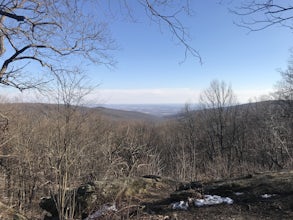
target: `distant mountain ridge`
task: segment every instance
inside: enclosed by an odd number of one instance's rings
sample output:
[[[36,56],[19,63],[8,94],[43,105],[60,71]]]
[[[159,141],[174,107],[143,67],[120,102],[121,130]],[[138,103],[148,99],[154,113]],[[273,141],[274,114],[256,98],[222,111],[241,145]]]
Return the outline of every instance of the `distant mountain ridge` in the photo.
[[[159,116],[143,113],[144,112],[125,110],[117,109],[102,107],[96,107],[90,109],[96,110],[104,117],[105,117],[112,120],[134,120],[153,121],[158,121],[163,120],[163,118]]]
[[[108,119],[116,121],[129,121],[133,120],[148,121],[159,122],[165,120],[169,120],[178,119],[186,116],[185,106],[182,104],[155,104],[151,105],[149,104],[143,105],[145,104],[136,105],[132,104],[130,105],[126,104],[122,105],[114,105],[104,105],[76,106],[79,110],[87,112],[95,112],[101,116]],[[48,110],[50,111],[63,106],[63,105],[52,104],[42,103],[9,103],[3,104],[3,102],[0,106],[1,108],[8,107],[12,108],[18,111],[28,112],[29,111],[37,114],[44,111]],[[260,107],[269,108],[269,106],[278,106],[280,103],[280,101],[261,101],[263,102],[249,103],[232,106],[228,107],[231,108],[237,107],[241,109],[258,105]],[[199,105],[192,105],[190,109],[189,108],[189,113],[195,113],[200,111]]]
[[[118,121],[129,121],[133,120],[148,121],[153,121],[155,122],[163,120],[163,117],[157,115],[149,114],[137,111],[125,110],[111,108],[101,107],[79,106],[72,106],[75,108],[80,111],[92,113],[96,113],[103,117],[104,118],[111,120]],[[30,112],[34,114],[45,113],[43,112],[50,111],[54,111],[59,109],[60,107],[61,109],[66,106],[61,104],[61,105],[45,103],[0,103],[0,108],[4,110],[6,107],[6,109],[15,110],[18,112]]]
[[[185,105],[183,104],[98,104],[100,105],[96,105],[96,107],[103,107],[109,109],[123,110],[126,111],[138,112],[142,113],[159,117],[164,117],[166,116],[175,115],[179,113],[184,110]]]

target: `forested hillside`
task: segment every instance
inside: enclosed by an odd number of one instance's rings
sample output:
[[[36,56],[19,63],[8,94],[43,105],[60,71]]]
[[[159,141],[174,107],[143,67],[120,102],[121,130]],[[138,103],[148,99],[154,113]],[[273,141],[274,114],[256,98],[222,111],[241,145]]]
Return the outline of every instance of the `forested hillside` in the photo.
[[[148,175],[166,176],[179,181],[207,180],[241,176],[262,171],[273,171],[293,168],[292,153],[293,132],[292,121],[292,112],[285,108],[292,102],[278,101],[266,101],[220,108],[191,111],[187,109],[177,117],[156,122],[149,120],[131,120],[127,114],[128,120],[110,119],[109,114],[105,118],[102,112],[97,109],[66,105],[32,104],[1,104],[1,171],[1,195],[2,201],[23,211],[39,215],[38,205],[40,197],[60,192],[76,187],[83,183],[91,181]],[[65,203],[65,199],[59,199]]]

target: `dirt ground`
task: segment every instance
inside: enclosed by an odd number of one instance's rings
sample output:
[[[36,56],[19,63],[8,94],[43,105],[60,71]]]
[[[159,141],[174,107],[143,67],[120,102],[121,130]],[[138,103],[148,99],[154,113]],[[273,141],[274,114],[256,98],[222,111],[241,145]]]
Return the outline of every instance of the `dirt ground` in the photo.
[[[245,220],[274,219],[293,219],[293,209],[292,204],[293,198],[293,194],[287,195],[276,196],[273,198],[255,200],[235,199],[234,204],[230,205],[224,204],[202,207],[196,208],[190,208],[190,210],[184,211],[176,211],[169,209],[169,211],[163,212],[160,214],[163,216],[169,216],[169,219],[186,220],[206,219],[217,220]]]
[[[200,207],[191,207],[187,210],[172,210],[170,206],[164,205],[160,207],[160,210],[156,210],[156,212],[152,214],[150,212],[149,214],[133,215],[130,219],[136,219],[145,220],[149,219],[154,220],[274,220],[293,219],[293,208],[292,204],[293,200],[293,194],[287,195],[277,195],[271,198],[264,199],[242,198],[233,198],[234,202],[232,205],[224,204]],[[114,219],[113,216],[109,216],[103,219]],[[116,219],[124,219],[120,217]]]
[[[103,219],[120,220],[124,219],[155,220],[194,220],[199,219],[203,220],[207,219],[216,220],[233,220],[286,219],[293,219],[293,170],[288,171],[260,173],[256,174],[251,174],[243,177],[206,182],[190,182],[178,184],[173,180],[150,176],[141,178],[134,178],[122,181],[120,180],[110,182],[94,183],[96,193],[100,193],[102,189],[110,195],[117,195],[116,190],[120,191],[120,205],[116,198],[117,211],[106,213],[96,218],[88,218],[91,219]],[[202,199],[207,195],[215,195],[223,197],[228,197],[233,200],[233,204],[227,204],[207,205],[200,207],[196,207],[194,201],[199,201],[196,199]],[[172,209],[172,203],[181,201],[190,201],[187,210]],[[125,186],[122,191],[120,189],[121,182]],[[50,220],[55,218],[46,218]]]
[[[173,210],[170,205],[163,204],[159,206],[154,210],[147,213],[133,214],[130,219],[149,220],[274,220],[293,219],[293,194],[288,194],[276,195],[270,198],[257,198],[253,196],[233,196],[234,203],[230,205],[226,204],[215,205],[200,207],[191,207],[187,210]],[[102,218],[97,219],[128,219],[128,217],[123,218],[120,214],[119,216],[115,215],[105,216]]]
[[[187,210],[172,210],[170,206],[162,204],[161,208],[156,208],[156,214],[141,219],[162,219],[191,220],[195,219],[228,220],[241,220],[278,219],[293,219],[293,171],[285,171],[287,172],[264,173],[231,180],[224,180],[216,182],[204,183],[203,190],[205,194],[227,196],[233,199],[233,204],[224,204],[199,207],[191,207]]]

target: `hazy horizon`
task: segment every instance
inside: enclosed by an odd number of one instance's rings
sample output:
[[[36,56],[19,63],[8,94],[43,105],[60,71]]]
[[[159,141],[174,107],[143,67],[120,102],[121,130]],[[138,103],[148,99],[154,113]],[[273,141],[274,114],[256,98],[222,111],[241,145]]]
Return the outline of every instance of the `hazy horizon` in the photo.
[[[114,68],[109,68],[104,65],[97,65],[89,64],[85,66],[80,66],[89,79],[90,86],[99,85],[90,98],[93,102],[117,104],[130,103],[128,104],[151,103],[197,103],[200,92],[207,88],[212,80],[222,80],[231,85],[240,103],[245,103],[252,99],[258,98],[271,92],[274,86],[281,78],[279,70],[286,70],[291,51],[292,41],[292,34],[291,30],[274,26],[261,31],[251,32],[234,24],[242,18],[230,12],[229,8],[238,7],[241,1],[232,1],[229,5],[219,4],[215,1],[191,1],[189,7],[195,13],[191,16],[182,16],[180,20],[189,31],[190,45],[199,51],[203,61],[201,65],[196,57],[187,56],[185,62],[181,63],[184,58],[184,48],[172,41],[172,37],[165,26],[159,27],[149,22],[144,10],[140,5],[133,2],[129,3],[137,16],[137,22],[129,22],[122,19],[116,19],[109,21],[109,27],[120,49],[112,52],[117,62]],[[1,94],[10,93],[11,89],[1,87]],[[76,65],[77,60],[73,60],[68,65]],[[106,6],[101,3],[101,7]],[[42,71],[41,66],[38,70]],[[37,71],[33,68],[32,72]]]

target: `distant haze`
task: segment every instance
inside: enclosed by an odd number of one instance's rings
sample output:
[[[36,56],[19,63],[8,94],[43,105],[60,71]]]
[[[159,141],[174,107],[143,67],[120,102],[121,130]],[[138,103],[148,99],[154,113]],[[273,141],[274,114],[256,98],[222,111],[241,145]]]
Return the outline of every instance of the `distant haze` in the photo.
[[[158,105],[165,104],[174,103],[182,105],[186,103],[199,103],[199,96],[202,91],[210,85],[208,84],[200,89],[178,88],[167,88],[145,89],[111,89],[111,90],[100,88],[97,89],[91,94],[87,97],[90,103],[115,104],[123,105],[126,104],[160,104]],[[239,103],[248,103],[250,99],[258,98],[265,95],[269,95],[273,90],[259,86],[258,88],[253,88],[245,87],[234,89],[233,85],[232,83],[232,88],[236,96]]]
[[[135,111],[139,110],[139,112],[148,113],[156,115],[169,115],[177,112],[183,109],[186,103],[197,106],[199,102],[199,95],[202,90],[189,89],[185,88],[179,89],[163,88],[165,89],[143,89],[133,90],[129,89],[105,90],[102,88],[97,88],[85,97],[81,104],[89,106],[102,106],[117,109]],[[48,103],[55,103],[57,100],[52,97],[46,97],[37,94],[32,90],[22,92],[8,89],[1,95],[11,102],[28,102],[35,103],[39,102]],[[234,89],[232,84],[232,88],[237,98],[237,101],[241,104],[247,103],[252,100],[260,100],[262,96],[271,94],[272,90],[259,87],[258,89],[253,89],[249,88],[243,89]]]
[[[123,110],[140,112],[161,117],[166,116],[174,115],[180,112],[184,109],[185,105],[183,104],[105,104],[103,105],[96,105],[98,106],[107,108]]]

